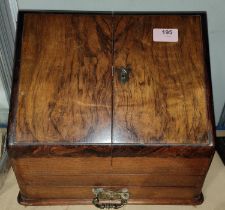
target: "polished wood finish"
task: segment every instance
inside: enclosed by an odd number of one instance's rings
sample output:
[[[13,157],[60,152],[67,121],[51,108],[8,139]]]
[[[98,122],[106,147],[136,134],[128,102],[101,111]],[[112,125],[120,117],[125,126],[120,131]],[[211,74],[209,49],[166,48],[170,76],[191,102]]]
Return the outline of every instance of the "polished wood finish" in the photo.
[[[67,186],[51,186],[45,187],[47,186],[26,185],[22,185],[21,193],[25,198],[27,194],[29,198],[38,199],[43,198],[62,199],[62,198],[69,199],[88,199],[93,200],[92,186],[87,187]],[[175,187],[128,187],[130,195],[130,199],[149,199],[147,198],[155,199],[159,198],[172,199],[182,199],[193,198],[199,196],[201,192],[198,188],[182,187],[183,188]],[[107,189],[116,190],[121,189],[117,187],[112,187],[108,186]]]
[[[214,149],[213,145],[203,146],[196,146],[188,145],[184,146],[180,145],[150,145],[116,145],[113,144],[112,153],[113,157],[159,157],[166,158],[170,157],[177,158],[181,157],[188,158],[197,158],[206,157],[210,159],[214,154]]]
[[[200,15],[190,16],[165,15],[160,16],[148,15],[143,16],[137,15],[120,15],[115,16],[114,31],[114,63],[115,69],[122,67],[129,67],[131,70],[129,83],[121,84],[118,80],[116,74],[114,78],[114,96],[113,143],[137,143],[148,144],[152,143],[167,144],[209,144],[212,133],[211,126],[211,120],[208,114],[208,104],[206,92],[206,74],[203,41]],[[174,28],[178,29],[179,37],[178,43],[153,42],[153,37],[152,32],[154,28]]]
[[[111,158],[105,157],[100,157],[82,158],[84,157],[76,158],[71,157],[69,158],[62,158],[64,157],[58,158],[35,158],[29,157],[31,158],[25,158],[11,159],[15,171],[22,175],[30,174],[34,174],[42,176],[43,175],[51,175],[55,174],[60,175],[66,175],[89,174],[96,174],[109,173],[111,170]]]
[[[92,175],[87,174],[77,175],[66,175],[46,174],[42,175],[34,173],[30,173],[28,174],[22,174],[22,178],[23,184],[28,185],[34,185],[57,186],[100,186],[98,187],[113,186],[123,187],[130,186],[144,186],[148,187],[150,186],[154,187],[159,186],[172,187],[170,186],[185,187],[198,187],[202,186],[202,183],[204,179],[202,175],[183,175],[147,174],[102,174]]]
[[[31,145],[27,144],[23,145],[19,144],[12,144],[8,146],[8,153],[9,151],[11,157],[15,158],[30,157],[111,157],[112,153],[112,149],[111,145],[106,144],[106,145],[62,145],[52,145],[54,144],[48,145]],[[204,150],[202,154],[205,154]],[[201,151],[200,154],[201,155]]]
[[[112,58],[111,60],[112,42],[111,16],[64,14],[28,14],[24,15],[23,41],[22,45],[18,99],[18,109],[16,115],[17,120],[16,127],[16,142],[40,142],[44,143],[55,142],[90,143],[111,143],[111,105],[112,93],[111,72]]]
[[[24,175],[41,175],[39,176],[48,175],[50,176],[55,174],[63,176],[85,174],[129,174],[146,174],[179,175],[205,175],[208,169],[211,160],[207,158],[190,158],[192,159],[184,158],[145,158],[141,157],[133,158],[115,158],[111,159],[106,157],[76,158],[71,157],[67,158],[63,157],[59,158],[50,157],[52,158],[24,158],[12,159],[12,163],[15,169],[19,174]]]
[[[177,157],[192,158],[199,158],[204,157],[211,158],[214,153],[213,146],[196,146],[194,147],[190,145],[189,146],[169,145],[114,145],[111,147],[108,145],[55,145],[20,145],[11,145],[8,147],[11,157],[15,158],[30,157],[160,157],[165,158],[170,157],[179,158]]]
[[[201,189],[214,153],[213,113],[210,104],[212,100],[210,86],[209,68],[205,27],[205,18],[204,14],[180,15],[175,14],[163,15],[91,14],[20,12],[19,19],[17,50],[8,131],[8,150],[13,168],[20,188],[18,201],[24,205],[92,204],[92,187],[101,187],[111,189],[129,188],[131,195],[128,204],[200,204],[203,200]],[[152,31],[154,27],[179,28],[179,43],[156,43],[152,41]],[[116,72],[122,66],[131,68],[130,80],[124,84],[120,84]]]
[[[23,40],[20,63],[20,74],[18,90],[18,109],[15,114],[17,120],[14,141],[26,143],[30,141],[37,144],[42,141],[46,143],[111,143],[112,137],[113,143],[136,143],[185,144],[211,144],[213,134],[207,95],[208,87],[206,71],[206,64],[204,58],[203,34],[201,24],[201,15],[184,16],[172,15],[166,16],[148,15],[124,16],[117,15],[113,18],[109,15],[39,14],[27,13],[24,18]],[[152,41],[152,30],[157,27],[178,28],[179,32],[179,43],[157,43]],[[112,64],[115,70],[122,66],[128,66],[132,69],[129,82],[124,85],[120,85],[114,70],[114,84],[112,96],[111,70]],[[113,125],[113,136],[111,137],[111,129]],[[85,36],[81,34],[92,34],[92,36]],[[158,113],[162,109],[166,113]],[[113,115],[113,124],[110,123]],[[65,98],[69,99],[65,104]],[[113,113],[111,111],[113,102]]]
[[[112,169],[118,173],[147,173],[162,174],[166,175],[170,174],[177,175],[205,175],[208,170],[211,160],[207,158],[190,158],[192,159],[184,158],[145,158],[141,157],[133,158],[127,158],[121,157],[123,158],[113,158],[112,163],[112,164],[114,168]]]
[[[153,205],[151,204],[170,205],[198,205],[202,203],[204,199],[202,193],[200,195],[193,198],[181,199],[182,198],[177,199],[171,198],[158,198],[138,199],[129,199],[129,204],[138,205],[138,204]],[[23,205],[28,206],[26,205],[37,206],[56,205],[91,205],[92,203],[90,199],[48,199],[33,199],[27,198],[23,196],[19,193],[18,198],[18,202]]]

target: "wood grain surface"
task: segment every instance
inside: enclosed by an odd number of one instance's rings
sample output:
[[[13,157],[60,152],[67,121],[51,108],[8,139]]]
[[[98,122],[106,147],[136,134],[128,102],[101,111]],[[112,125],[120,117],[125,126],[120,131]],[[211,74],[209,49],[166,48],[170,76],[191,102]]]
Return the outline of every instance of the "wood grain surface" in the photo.
[[[142,204],[143,205],[190,205],[198,205],[202,203],[204,199],[203,195],[202,193],[198,195],[193,197],[193,196],[185,198],[152,198],[150,197],[146,199],[141,198],[139,199],[129,199],[128,204],[138,205]],[[18,197],[18,201],[21,205],[28,206],[43,206],[58,205],[62,206],[63,205],[91,205],[93,200],[89,199],[73,199],[75,198],[70,199],[66,199],[56,198],[58,199],[44,198],[35,199],[28,198],[19,193]]]
[[[154,158],[135,157],[131,158],[129,157],[113,158],[112,161],[110,157],[80,157],[76,158],[72,157],[67,157],[35,158],[31,157],[29,158],[25,158],[11,159],[15,173],[19,175],[17,176],[22,179],[27,175],[44,176],[49,176],[57,174],[59,176],[79,175],[84,174],[82,175],[90,174],[88,175],[103,174],[141,174],[170,175],[198,175],[205,176],[211,163],[211,159],[207,158],[160,158],[152,157]]]
[[[147,15],[122,15],[114,17],[114,63],[115,69],[122,67],[127,67],[131,68],[130,79],[126,84],[121,84],[117,78],[117,74],[114,74],[114,82],[113,143],[130,144],[134,143],[149,144],[153,143],[168,144],[208,144],[211,132],[211,120],[208,115],[209,112],[207,102],[206,66],[204,58],[204,52],[201,20],[201,16],[196,15],[190,16],[175,16],[171,15],[167,16]],[[153,37],[152,32],[154,28],[174,28],[178,29],[179,39],[178,43],[153,42]]]
[[[211,108],[210,82],[207,78],[206,46],[205,46],[201,15],[128,15],[110,14],[106,15],[45,13],[25,12],[23,16],[23,28],[20,41],[21,49],[16,60],[15,75],[9,123],[9,133],[8,150],[13,168],[20,188],[19,202],[26,205],[62,204],[83,203],[90,204],[93,197],[92,188],[100,186],[112,189],[128,187],[131,193],[130,203],[139,204],[200,204],[203,199],[201,192],[203,183],[214,153],[213,140],[213,123]],[[179,32],[179,43],[169,43],[153,42],[152,32],[154,28],[177,28]],[[129,82],[122,84],[118,81],[117,68],[129,67],[131,70]]]
[[[208,144],[212,135],[212,123],[209,115],[210,111],[207,103],[206,64],[204,58],[204,52],[202,28],[200,15],[171,15],[167,16],[147,15],[92,15],[64,14],[42,14],[28,13],[24,15],[23,39],[20,63],[20,73],[18,99],[18,109],[16,113],[16,133],[15,138],[17,142],[49,143],[56,142],[82,143],[149,144],[153,143],[166,144]],[[153,42],[152,32],[154,28],[177,28],[179,32],[179,43],[169,43]],[[123,67],[131,67],[130,80],[125,84],[119,83],[116,69]],[[113,66],[114,79],[111,72]]]
[[[21,192],[25,197],[29,194],[29,198],[34,198],[39,199],[44,198],[51,199],[49,198],[79,199],[88,199],[92,200],[94,198],[94,194],[92,192],[92,186],[87,187],[83,187],[69,186],[70,187],[63,186],[59,187],[55,186],[50,186],[49,185],[47,189],[44,185],[39,186],[31,185],[25,185],[21,188]],[[192,199],[200,194],[201,192],[199,188],[185,187],[179,187],[181,188],[175,187],[128,187],[130,194],[130,199],[143,199],[162,198],[167,199],[171,198],[176,199],[182,199],[186,198]],[[109,187],[105,189],[117,190],[121,188],[118,187]]]
[[[112,77],[111,72],[112,60],[111,56],[112,37],[111,16],[64,14],[44,14],[26,13],[24,17],[20,71],[17,118],[16,129],[16,142],[61,142],[84,143],[111,143],[111,121]]]
[[[158,157],[167,158],[171,157],[176,158],[198,158],[202,157],[211,159],[214,154],[214,147],[211,145],[204,145],[196,146],[188,145],[190,146],[184,145],[137,145],[133,144],[127,145],[114,145],[111,147],[108,145],[72,145],[36,145],[33,142],[32,144],[20,145],[17,144],[8,146],[8,152],[11,158],[18,159],[16,158],[33,157],[69,157],[130,157]]]
[[[57,175],[53,174],[49,175],[37,175],[33,173],[31,174],[23,174],[23,180],[21,180],[23,185],[36,185],[55,186],[96,186],[100,187],[109,186],[117,186],[121,187],[130,186],[151,186],[155,187],[156,186],[173,187],[177,186],[178,187],[201,187],[204,179],[203,176],[197,175],[167,175],[161,174],[163,175],[157,174],[105,174],[91,175],[87,174],[77,175]]]

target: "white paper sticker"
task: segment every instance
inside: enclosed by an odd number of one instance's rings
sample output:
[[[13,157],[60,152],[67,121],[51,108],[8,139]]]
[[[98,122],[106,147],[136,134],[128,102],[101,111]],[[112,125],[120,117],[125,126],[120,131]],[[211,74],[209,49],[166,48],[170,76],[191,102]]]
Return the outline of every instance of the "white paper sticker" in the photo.
[[[156,42],[178,42],[178,29],[158,28],[154,28],[153,31],[153,41]]]

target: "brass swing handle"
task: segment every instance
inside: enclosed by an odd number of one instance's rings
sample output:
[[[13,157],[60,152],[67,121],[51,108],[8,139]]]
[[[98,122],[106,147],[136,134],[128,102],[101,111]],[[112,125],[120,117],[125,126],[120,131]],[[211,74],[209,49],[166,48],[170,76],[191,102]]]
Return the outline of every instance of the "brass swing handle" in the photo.
[[[123,189],[115,192],[110,190],[105,190],[102,188],[95,188],[91,190],[94,193],[95,197],[94,197],[92,202],[95,206],[96,207],[102,209],[118,209],[122,207],[127,204],[129,197],[129,193],[127,189]],[[107,202],[108,201],[110,202]]]

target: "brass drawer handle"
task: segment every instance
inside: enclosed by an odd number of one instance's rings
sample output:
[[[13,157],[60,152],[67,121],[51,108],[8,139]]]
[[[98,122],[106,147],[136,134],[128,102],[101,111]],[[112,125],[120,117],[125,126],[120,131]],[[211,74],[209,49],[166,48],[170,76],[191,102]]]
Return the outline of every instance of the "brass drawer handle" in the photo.
[[[98,208],[103,209],[107,208],[105,209],[118,209],[122,207],[127,204],[129,198],[129,194],[128,189],[125,188],[115,192],[110,190],[105,190],[102,188],[96,188],[92,189],[93,194],[94,192],[95,198],[94,196],[92,203]]]

